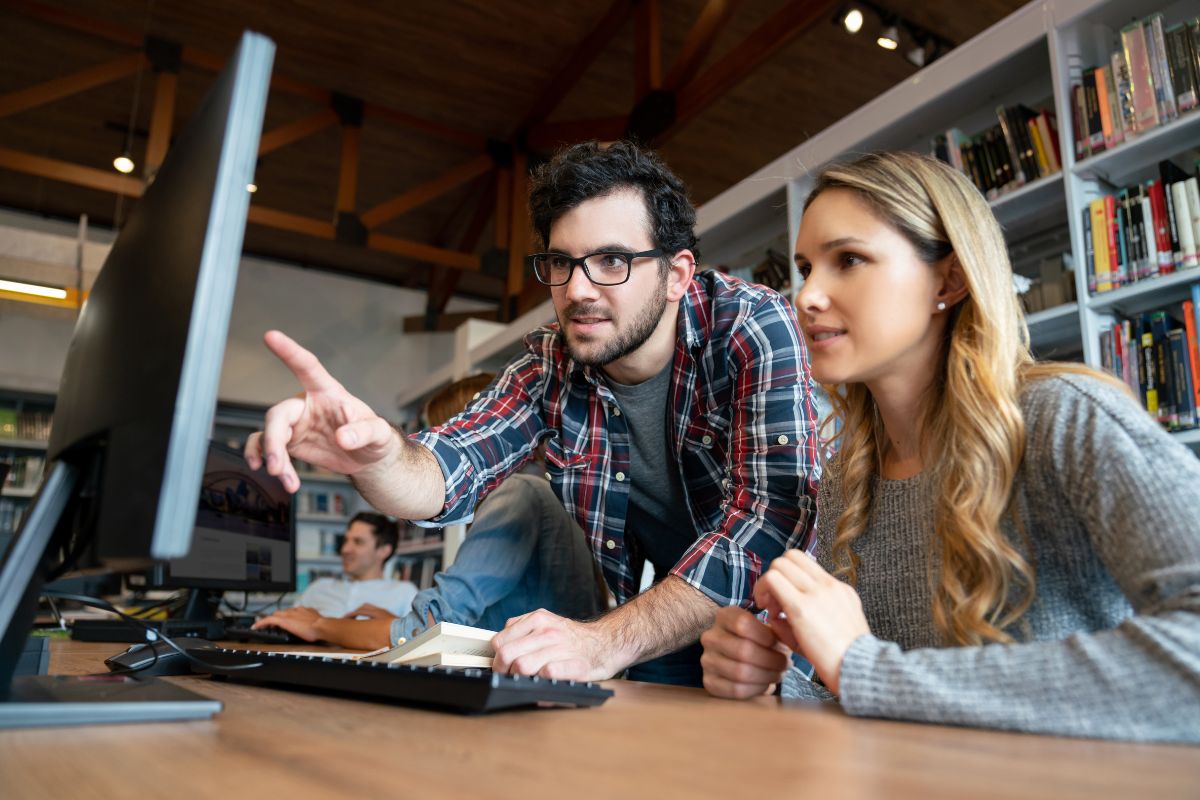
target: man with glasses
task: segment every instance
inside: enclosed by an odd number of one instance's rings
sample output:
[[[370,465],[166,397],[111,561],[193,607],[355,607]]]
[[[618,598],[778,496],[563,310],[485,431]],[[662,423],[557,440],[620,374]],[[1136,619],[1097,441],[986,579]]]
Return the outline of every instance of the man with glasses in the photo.
[[[349,475],[371,504],[392,514],[437,525],[467,520],[478,501],[525,462],[539,442],[546,441],[547,478],[568,511],[578,520],[619,606],[591,622],[576,622],[540,610],[514,619],[494,638],[494,669],[555,678],[604,679],[627,669],[630,678],[701,686],[699,638],[721,605],[750,605],[754,582],[773,558],[788,548],[809,545],[819,471],[813,387],[793,310],[778,293],[712,272],[696,273],[695,213],[683,185],[654,154],[624,142],[605,146],[587,142],[561,152],[532,176],[530,200],[532,222],[545,250],[527,259],[539,280],[550,285],[558,322],[527,335],[525,349],[479,397],[447,424],[405,439],[331,378],[313,356],[276,331],[266,342],[297,376],[307,392],[272,408],[262,435],[251,436],[246,455],[252,467],[262,462],[291,489],[299,487],[288,453]],[[639,579],[647,562],[654,569],[654,586],[639,594]]]

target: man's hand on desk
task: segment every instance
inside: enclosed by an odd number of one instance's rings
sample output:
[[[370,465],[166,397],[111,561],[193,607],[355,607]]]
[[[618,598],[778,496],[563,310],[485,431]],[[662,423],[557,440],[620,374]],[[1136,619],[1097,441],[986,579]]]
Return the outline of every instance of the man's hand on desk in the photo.
[[[324,617],[313,609],[299,606],[278,611],[257,621],[252,627],[256,629],[273,626],[281,628],[309,642],[323,641],[335,645],[354,649],[371,650],[391,646],[390,637],[391,622],[394,617],[381,609],[384,616],[360,620],[354,619]]]
[[[493,638],[492,643],[495,653],[492,669],[497,672],[539,676],[547,678],[573,680],[602,680],[612,677],[619,668],[607,663],[607,656],[611,651],[607,635],[598,624],[572,621],[542,609],[510,620],[504,629]]]
[[[323,638],[320,629],[320,621],[325,619],[314,609],[300,606],[287,609],[282,609],[258,620],[252,625],[252,630],[274,627],[281,628],[307,641],[314,642]]]

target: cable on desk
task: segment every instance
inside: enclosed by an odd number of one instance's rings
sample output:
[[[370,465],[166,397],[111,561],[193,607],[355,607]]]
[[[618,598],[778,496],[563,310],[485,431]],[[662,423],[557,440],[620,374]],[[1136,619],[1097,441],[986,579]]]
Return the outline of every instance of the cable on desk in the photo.
[[[143,621],[120,610],[107,601],[99,598],[51,590],[44,590],[43,594],[47,597],[70,600],[89,606],[112,612],[131,625],[143,629],[147,635],[147,643],[160,639],[195,665],[210,671],[218,670],[222,671],[255,669],[263,666],[262,662],[232,666],[214,665],[194,655],[178,645],[169,637],[151,627]],[[138,669],[123,671],[132,673],[152,668],[158,661],[158,651],[151,650],[153,657],[150,663]]]

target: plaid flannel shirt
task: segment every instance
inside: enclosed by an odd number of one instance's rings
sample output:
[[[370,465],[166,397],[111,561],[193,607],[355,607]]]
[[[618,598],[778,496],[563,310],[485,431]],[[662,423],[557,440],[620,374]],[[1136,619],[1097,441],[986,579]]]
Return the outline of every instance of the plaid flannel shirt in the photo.
[[[794,312],[785,298],[773,291],[715,272],[697,273],[679,309],[678,336],[669,391],[670,425],[667,439],[673,446],[688,505],[696,540],[671,571],[720,605],[750,605],[754,584],[773,558],[789,548],[810,546],[816,515],[815,501],[820,468],[813,383]],[[568,356],[557,324],[529,333],[522,353],[458,415],[446,424],[411,437],[432,451],[446,476],[447,494],[442,514],[421,524],[432,526],[470,521],[477,502],[528,459],[541,440],[547,439],[547,476],[567,510],[578,520],[619,604],[637,594],[640,575],[634,575],[624,534],[629,497],[630,448],[628,431],[615,398],[597,369],[581,366]]]

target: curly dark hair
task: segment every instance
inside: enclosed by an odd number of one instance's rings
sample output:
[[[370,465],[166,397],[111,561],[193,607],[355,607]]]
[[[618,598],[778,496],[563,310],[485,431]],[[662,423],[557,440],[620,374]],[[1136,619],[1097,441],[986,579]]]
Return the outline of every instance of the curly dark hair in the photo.
[[[688,198],[685,185],[654,152],[629,141],[620,141],[605,145],[591,141],[563,148],[549,161],[539,166],[531,177],[529,202],[531,221],[543,247],[548,246],[551,226],[556,219],[588,200],[605,196],[624,188],[633,188],[641,191],[646,204],[654,245],[670,255],[689,248],[699,261],[699,253],[695,232],[696,212]]]
[[[364,511],[354,515],[349,524],[360,522],[366,523],[372,527],[376,544],[376,547],[389,546],[393,549],[389,557],[396,552],[399,542],[399,527],[397,522],[382,514]]]

